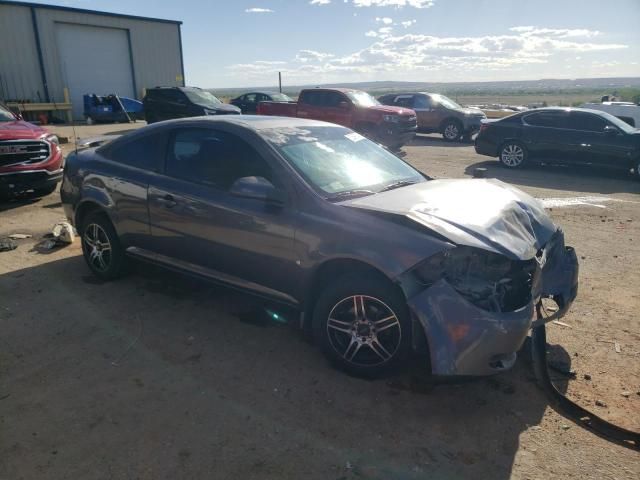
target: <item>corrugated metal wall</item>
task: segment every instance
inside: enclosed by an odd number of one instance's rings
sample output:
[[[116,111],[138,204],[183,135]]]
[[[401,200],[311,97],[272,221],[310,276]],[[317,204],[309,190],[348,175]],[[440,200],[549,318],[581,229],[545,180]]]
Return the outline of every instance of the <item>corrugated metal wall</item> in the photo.
[[[45,101],[44,88],[42,83],[37,54],[36,44],[32,24],[31,12],[29,7],[0,5],[0,98],[18,100],[27,99],[38,102],[38,92],[41,100]]]
[[[133,69],[138,98],[142,98],[142,89],[159,85],[183,85],[182,76],[179,25],[175,23],[157,22],[150,20],[142,20],[80,12],[41,8],[35,7],[43,59],[51,101],[63,102],[64,70],[60,62],[56,37],[56,23],[68,23],[125,29],[129,31]],[[38,102],[37,91],[44,102],[44,95],[31,16],[30,7],[0,4],[0,75],[9,79],[5,91],[0,90],[0,94],[6,98],[26,98]]]

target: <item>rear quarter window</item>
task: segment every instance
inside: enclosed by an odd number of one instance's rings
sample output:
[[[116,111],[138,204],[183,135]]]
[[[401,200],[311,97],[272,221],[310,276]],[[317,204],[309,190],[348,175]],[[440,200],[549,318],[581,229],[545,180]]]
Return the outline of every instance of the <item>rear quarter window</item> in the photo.
[[[108,159],[117,163],[144,170],[157,172],[160,171],[165,158],[168,136],[165,132],[151,133],[125,142],[119,142],[109,145],[107,149],[101,149],[100,153]]]

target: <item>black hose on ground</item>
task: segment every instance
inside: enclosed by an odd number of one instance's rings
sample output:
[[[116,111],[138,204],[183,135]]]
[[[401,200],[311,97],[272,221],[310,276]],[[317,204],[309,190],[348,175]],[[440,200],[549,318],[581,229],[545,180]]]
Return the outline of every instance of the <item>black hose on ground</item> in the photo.
[[[533,368],[539,385],[548,395],[551,405],[563,415],[577,424],[585,427],[597,435],[619,445],[632,449],[640,449],[640,434],[615,425],[601,418],[573,402],[561,393],[554,385],[549,375],[546,350],[547,346],[545,325],[542,324],[533,328],[531,338]],[[542,317],[540,304],[537,309],[538,317]]]

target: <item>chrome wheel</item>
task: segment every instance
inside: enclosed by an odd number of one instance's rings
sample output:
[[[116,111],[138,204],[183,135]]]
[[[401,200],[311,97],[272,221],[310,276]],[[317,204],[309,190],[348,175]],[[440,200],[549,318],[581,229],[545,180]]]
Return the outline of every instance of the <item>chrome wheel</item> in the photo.
[[[516,167],[520,166],[523,162],[525,157],[525,153],[523,148],[516,144],[509,144],[502,148],[500,159],[503,164],[509,167]]]
[[[401,325],[397,316],[389,306],[377,298],[364,295],[355,295],[343,299],[334,306],[330,312],[326,325],[329,342],[332,348],[345,360],[351,364],[358,366],[370,367],[387,363],[393,358],[400,346],[402,338]]]
[[[452,141],[458,139],[460,136],[460,130],[458,126],[454,123],[451,123],[446,126],[443,133],[445,138],[448,140]]]
[[[104,229],[99,225],[95,223],[91,223],[86,227],[83,239],[89,262],[93,268],[100,272],[105,272],[111,264],[112,258],[112,247],[108,237]]]

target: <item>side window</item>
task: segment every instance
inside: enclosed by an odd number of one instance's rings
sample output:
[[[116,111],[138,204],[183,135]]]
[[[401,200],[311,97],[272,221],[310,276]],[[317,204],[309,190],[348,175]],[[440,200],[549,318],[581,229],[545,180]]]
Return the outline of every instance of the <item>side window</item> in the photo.
[[[323,92],[315,91],[306,91],[300,100],[300,104],[301,103],[309,105],[316,106],[321,105]]]
[[[273,177],[270,167],[257,151],[245,142],[234,135],[210,129],[198,128],[200,129],[180,129],[176,131],[171,142],[167,159],[166,174],[170,176],[227,190],[237,179],[248,176],[260,176],[272,181]]]
[[[347,98],[341,94],[337,92],[325,92],[323,101],[323,105],[329,107],[338,107],[339,103],[347,100]]]
[[[125,143],[108,146],[104,155],[110,160],[133,167],[151,171],[159,171],[165,157],[168,135],[164,132],[146,135]]]
[[[523,117],[524,122],[529,125],[533,126],[557,128],[567,128],[566,121],[566,116],[560,113],[542,112],[537,112]]]
[[[603,132],[607,123],[605,120],[595,115],[583,112],[571,112],[569,122],[569,128],[586,131],[599,132]]]
[[[433,104],[432,100],[428,97],[423,95],[417,95],[414,100],[413,108],[424,109],[426,109],[433,108]]]
[[[394,102],[394,105],[401,107],[408,108],[413,108],[413,96],[407,95],[400,95],[402,96],[397,96]]]
[[[256,103],[256,95],[255,93],[253,94],[249,94],[245,95],[244,100],[245,103]]]

